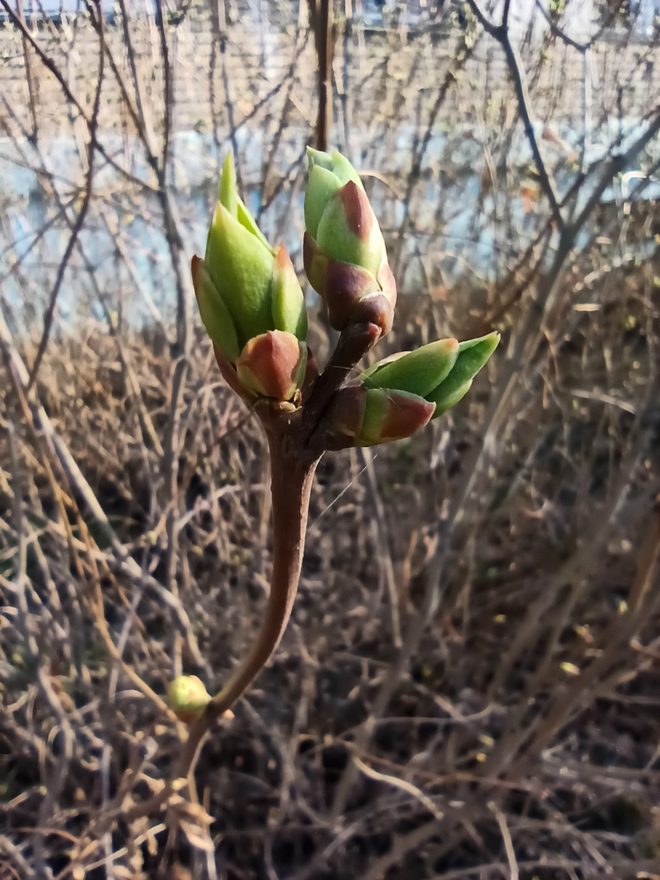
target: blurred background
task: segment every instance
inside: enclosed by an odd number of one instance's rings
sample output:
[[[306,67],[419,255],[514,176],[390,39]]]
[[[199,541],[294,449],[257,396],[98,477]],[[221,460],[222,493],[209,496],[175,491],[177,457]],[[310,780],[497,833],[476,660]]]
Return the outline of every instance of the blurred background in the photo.
[[[502,0],[495,3],[375,0],[170,0],[0,0],[0,878],[172,878],[550,880],[660,878],[660,256],[660,5],[658,0]],[[385,236],[400,295],[394,332],[379,346],[378,357],[448,335],[466,338],[498,328],[504,341],[465,401],[417,437],[390,446],[325,455],[315,483],[301,587],[292,623],[274,661],[206,745],[197,768],[197,797],[179,796],[163,812],[156,798],[172,771],[182,736],[162,699],[173,675],[193,672],[216,690],[251,643],[269,586],[269,464],[260,427],[222,381],[194,306],[188,261],[203,252],[222,160],[233,150],[241,191],[269,239],[286,242],[300,271],[306,144],[341,149],[360,170]],[[315,293],[308,290],[312,347],[322,364],[333,342]]]

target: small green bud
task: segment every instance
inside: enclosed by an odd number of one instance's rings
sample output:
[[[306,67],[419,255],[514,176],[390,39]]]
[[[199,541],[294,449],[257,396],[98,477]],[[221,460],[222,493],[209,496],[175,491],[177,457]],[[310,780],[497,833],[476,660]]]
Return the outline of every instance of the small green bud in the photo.
[[[298,389],[292,388],[290,376],[285,381],[285,373],[292,359],[289,355],[295,350],[298,364],[302,342],[306,353],[307,318],[303,293],[285,246],[272,248],[260,230],[237,192],[235,170],[230,153],[225,161],[219,184],[219,195],[208,236],[205,260],[194,257],[192,264],[193,282],[202,321],[213,342],[220,367],[231,387],[249,401],[263,394],[259,389],[285,389],[289,401]],[[266,367],[268,343],[250,346],[251,342],[272,332],[294,335],[294,343],[269,347],[279,352],[270,370]],[[256,357],[259,367],[257,377],[249,363]],[[247,384],[243,385],[237,372],[239,362]],[[283,348],[288,355],[282,360]]]
[[[237,376],[242,386],[256,396],[273,398],[277,400],[292,401],[304,380],[307,358],[307,345],[299,341],[294,334],[278,330],[273,330],[252,338],[244,347],[236,366]]]
[[[222,203],[217,202],[208,238],[205,262],[209,274],[232,316],[242,345],[251,337],[272,328],[270,293],[275,259],[272,251],[268,248],[227,210]]]
[[[236,329],[232,318],[222,298],[210,277],[203,260],[193,255],[192,262],[193,283],[201,318],[212,342],[222,351],[229,360],[234,360],[238,357],[240,350]]]
[[[499,343],[499,333],[493,332],[485,336],[459,343],[456,339],[450,338],[430,343],[414,351],[397,353],[375,364],[361,374],[360,381],[368,389],[386,389],[417,395],[435,405],[434,419],[460,401],[470,389],[473,379],[488,360]]]
[[[495,331],[487,335],[460,343],[456,361],[448,376],[430,393],[425,397],[437,405],[434,418],[442,414],[461,400],[468,392],[474,378],[487,362],[499,344],[500,334]]]
[[[211,698],[201,680],[197,676],[181,675],[174,679],[171,683],[168,690],[168,704],[180,720],[189,723],[200,717],[204,711]]]
[[[309,167],[308,185],[305,196],[304,209],[305,226],[312,236],[316,236],[320,220],[329,201],[350,180],[362,189],[362,183],[358,173],[344,156],[336,150],[330,154],[308,147],[307,152]]]
[[[393,388],[426,397],[447,377],[456,362],[459,351],[459,342],[455,339],[449,338],[430,343],[410,352],[398,353],[375,364],[362,374],[360,378],[368,388]]]
[[[309,175],[305,201],[305,215],[304,260],[307,277],[328,306],[330,322],[335,329],[343,330],[350,324],[368,321],[380,327],[382,333],[388,332],[391,327],[396,295],[396,286],[388,262],[382,234],[358,174],[345,157],[336,151],[330,154],[308,148]],[[368,312],[364,313],[358,306],[368,296],[372,297]],[[380,298],[373,300],[373,294],[380,294]]]
[[[363,384],[347,385],[338,391],[326,416],[326,423],[330,430],[330,447],[336,449],[359,446],[369,446],[408,437],[427,424],[432,417],[435,406],[419,396],[402,391],[386,389],[369,389]]]

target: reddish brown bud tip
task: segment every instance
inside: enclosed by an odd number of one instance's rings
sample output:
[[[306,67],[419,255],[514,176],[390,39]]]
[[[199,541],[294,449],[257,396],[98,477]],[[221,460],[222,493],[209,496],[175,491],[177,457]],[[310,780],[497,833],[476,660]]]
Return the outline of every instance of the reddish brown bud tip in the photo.
[[[378,282],[367,270],[355,265],[329,260],[327,265],[324,297],[328,307],[330,322],[335,329],[342,330],[355,319],[353,313],[356,304],[362,297],[379,291]]]
[[[429,403],[415,395],[409,395],[402,392],[391,392],[387,392],[390,404],[386,409],[379,433],[378,442],[400,439],[410,436],[429,422],[435,410],[435,404]]]
[[[394,311],[390,302],[386,296],[382,293],[373,293],[359,299],[352,311],[350,317],[351,322],[370,323],[379,327],[381,335],[388,333],[392,327]]]
[[[237,364],[237,375],[242,385],[251,392],[257,395],[283,400],[290,400],[298,389],[304,376],[307,350],[305,343],[300,343],[296,336],[288,332],[273,330],[250,339],[242,351]]]
[[[336,449],[352,446],[369,446],[408,437],[427,424],[433,415],[435,405],[416,395],[404,392],[381,389],[367,389],[360,384],[346,386],[337,393],[326,416],[326,421],[330,430],[329,447]]]
[[[360,240],[367,241],[374,223],[374,217],[372,209],[364,190],[357,186],[355,182],[351,180],[344,185],[339,191],[339,196],[344,207],[347,226]]]
[[[371,323],[351,324],[343,330],[333,359],[335,366],[343,367],[349,370],[374,346],[381,336],[381,330],[379,326]]]

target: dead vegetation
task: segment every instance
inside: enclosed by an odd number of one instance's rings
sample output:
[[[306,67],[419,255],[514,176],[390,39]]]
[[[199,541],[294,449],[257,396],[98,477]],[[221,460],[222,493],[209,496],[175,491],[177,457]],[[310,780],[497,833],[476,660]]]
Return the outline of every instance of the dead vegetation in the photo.
[[[419,92],[422,63],[439,40],[437,14],[408,31],[392,28],[376,39],[404,47],[388,61],[374,54],[358,17],[335,22],[335,131],[377,176],[368,185],[382,206],[389,247],[403,291],[390,350],[451,333],[465,338],[495,324],[505,344],[463,404],[410,443],[325,456],[315,482],[301,592],[288,634],[272,665],[206,745],[196,771],[198,799],[160,797],[184,735],[162,702],[167,682],[183,669],[217,688],[250,642],[269,585],[269,511],[263,439],[255,422],[224,385],[191,313],[185,259],[204,246],[197,233],[214,186],[215,160],[233,141],[269,232],[298,233],[287,219],[302,186],[301,150],[314,129],[313,49],[302,4],[279,80],[256,73],[238,99],[232,92],[231,68],[246,44],[239,4],[223,4],[211,14],[212,62],[185,79],[188,56],[176,52],[193,30],[193,3],[175,20],[133,18],[121,4],[117,22],[107,23],[92,3],[78,31],[13,22],[32,80],[44,75],[43,40],[94,38],[95,73],[72,80],[62,66],[55,94],[74,119],[79,148],[68,181],[51,161],[52,131],[39,131],[40,105],[3,102],[2,122],[16,167],[33,169],[36,189],[3,192],[0,426],[0,878],[283,878],[624,880],[660,875],[659,759],[660,333],[657,200],[642,198],[657,170],[657,107],[624,142],[616,132],[599,161],[552,152],[547,136],[523,160],[520,89],[491,85],[508,98],[454,120],[462,70],[491,36],[466,7],[469,41],[447,30],[462,46]],[[213,99],[204,113],[212,150],[204,183],[182,185],[176,175],[177,101],[203,79]],[[123,109],[99,124],[93,112],[97,69]],[[511,73],[523,81],[522,101],[535,99],[531,43],[522,43]],[[330,344],[320,315],[310,341],[321,363]],[[630,183],[638,199],[609,187],[634,165],[642,175]],[[155,38],[151,56],[129,48],[147,26]],[[600,113],[598,92],[589,107],[574,106],[576,126]],[[553,19],[552,51],[565,51],[561,19]],[[154,56],[170,77],[149,79]],[[653,47],[637,46],[641,68]]]

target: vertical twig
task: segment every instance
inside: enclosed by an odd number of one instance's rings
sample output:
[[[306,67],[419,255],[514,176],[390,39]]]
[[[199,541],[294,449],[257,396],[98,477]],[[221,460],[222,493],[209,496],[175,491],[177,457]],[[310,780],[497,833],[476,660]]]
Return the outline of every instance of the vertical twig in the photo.
[[[94,159],[97,147],[97,134],[99,110],[104,78],[104,54],[101,47],[98,60],[97,85],[91,117],[88,125],[89,139],[87,153],[87,169],[85,189],[82,204],[73,227],[58,269],[45,314],[43,331],[31,369],[28,384],[28,393],[34,383],[50,337],[56,304],[69,260],[72,254],[85,221],[92,197],[94,172]],[[91,0],[96,4],[92,7],[90,2],[90,15],[94,8],[99,28],[102,29],[102,14],[98,0]]]
[[[311,22],[314,33],[318,64],[317,75],[318,97],[318,108],[315,139],[316,149],[327,151],[332,124],[332,106],[333,100],[332,77],[333,43],[333,0],[309,0]]]

